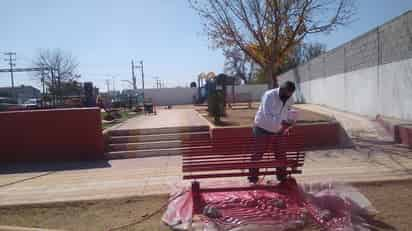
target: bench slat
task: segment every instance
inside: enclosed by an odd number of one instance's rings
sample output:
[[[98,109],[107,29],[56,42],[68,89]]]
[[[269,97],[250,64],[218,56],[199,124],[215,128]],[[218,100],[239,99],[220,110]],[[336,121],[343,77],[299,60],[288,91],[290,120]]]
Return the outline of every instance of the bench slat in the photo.
[[[199,144],[208,145],[198,148],[188,149],[182,151],[182,170],[184,174],[183,179],[193,179],[219,177],[249,176],[247,169],[253,168],[270,169],[269,171],[259,172],[259,175],[272,174],[276,174],[274,168],[281,167],[287,167],[287,174],[302,173],[298,168],[303,166],[305,157],[304,148],[305,140],[303,136],[295,133],[287,136],[277,135],[262,137],[257,141],[255,137],[231,137],[208,140],[185,138],[182,141],[183,146],[198,146]],[[265,152],[261,160],[255,160],[251,159],[256,150]],[[205,172],[201,174],[190,174],[193,172]]]
[[[253,155],[254,154],[234,154],[232,155],[216,155],[204,156],[198,157],[200,156],[190,157],[185,157],[183,158],[183,162],[193,162],[207,160],[220,160],[224,161],[227,159],[238,159],[236,158],[247,159],[245,158],[251,159]],[[276,156],[276,155],[271,153],[267,153],[263,155],[263,158],[271,158],[275,159],[277,156],[277,158],[284,157],[288,159],[304,159],[305,156],[302,154],[295,154],[297,153],[291,154],[281,154]]]
[[[283,167],[287,166],[288,167],[299,167],[303,165],[304,164],[293,162],[287,161],[282,161],[276,160],[278,161],[254,161],[242,162],[240,161],[228,163],[210,164],[205,165],[201,164],[196,165],[184,166],[182,168],[183,172],[189,172],[208,171],[229,170],[234,169],[238,169],[261,168],[268,168]]]
[[[219,149],[211,147],[212,148],[202,149],[196,149],[184,150],[182,154],[185,157],[190,156],[194,157],[195,156],[199,156],[220,155],[227,155],[246,154],[251,154],[256,152],[256,150],[261,150],[259,149],[254,147],[246,148],[236,148],[230,149],[229,147],[225,149]],[[303,149],[298,146],[289,146],[291,147],[279,148],[268,148],[264,150],[263,151],[263,152],[268,153],[278,153],[299,152],[303,152]]]
[[[224,162],[217,160],[208,161],[198,162],[186,163],[181,167],[183,168],[201,166],[207,166],[213,164],[223,164],[240,163],[238,162],[247,163],[251,163],[250,159],[235,159],[231,160],[225,161]],[[296,160],[286,160],[289,161],[287,166],[289,166],[292,164],[302,164],[304,163],[304,159],[300,159]],[[259,161],[269,161],[278,162],[281,160],[269,159],[263,159]],[[258,162],[256,161],[255,161],[256,163]]]
[[[249,173],[247,172],[237,172],[233,173],[217,173],[205,174],[185,175],[184,174],[183,179],[187,180],[192,179],[214,178],[225,177],[242,177],[249,176]],[[273,175],[277,173],[277,171],[261,171],[263,172],[259,172],[258,175]],[[299,174],[303,172],[300,170],[287,170],[286,173],[289,174]]]

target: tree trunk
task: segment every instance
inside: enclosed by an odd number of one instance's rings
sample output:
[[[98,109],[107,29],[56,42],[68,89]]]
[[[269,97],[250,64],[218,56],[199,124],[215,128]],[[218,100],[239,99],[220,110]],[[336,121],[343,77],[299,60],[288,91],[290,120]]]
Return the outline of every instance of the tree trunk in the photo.
[[[270,89],[277,88],[278,86],[277,76],[275,72],[273,67],[266,67],[264,71],[266,80],[267,80],[268,85],[268,89]]]
[[[279,86],[278,81],[278,77],[277,79],[278,75],[277,74],[273,74],[275,75],[272,75],[272,84],[273,88],[278,88]]]
[[[268,82],[268,89],[278,88],[279,87],[278,80],[278,76],[280,73],[280,67],[269,67],[265,68],[265,75],[266,79]]]

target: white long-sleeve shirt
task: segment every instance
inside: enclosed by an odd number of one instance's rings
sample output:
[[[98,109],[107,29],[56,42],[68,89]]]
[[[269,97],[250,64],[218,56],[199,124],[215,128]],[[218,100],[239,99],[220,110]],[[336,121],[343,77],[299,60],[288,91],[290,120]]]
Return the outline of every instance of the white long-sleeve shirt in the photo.
[[[280,131],[282,127],[282,121],[287,120],[288,112],[290,106],[295,102],[292,95],[283,105],[283,103],[279,96],[279,88],[275,88],[277,89],[272,89],[267,91],[263,94],[259,108],[255,116],[254,125],[261,128],[271,132],[275,133]]]

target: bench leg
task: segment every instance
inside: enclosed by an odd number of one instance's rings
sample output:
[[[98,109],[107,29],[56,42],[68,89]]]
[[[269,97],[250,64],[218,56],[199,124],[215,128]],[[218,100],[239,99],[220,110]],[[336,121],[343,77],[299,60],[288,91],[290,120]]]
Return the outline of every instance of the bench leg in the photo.
[[[201,212],[201,198],[200,187],[200,183],[197,181],[193,181],[191,187],[192,196],[193,204],[193,215],[196,214],[200,214]]]

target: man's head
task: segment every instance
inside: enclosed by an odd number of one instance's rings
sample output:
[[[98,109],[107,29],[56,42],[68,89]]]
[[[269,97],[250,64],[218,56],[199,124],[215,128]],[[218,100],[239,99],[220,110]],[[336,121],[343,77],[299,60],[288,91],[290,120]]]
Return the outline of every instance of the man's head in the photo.
[[[295,90],[295,86],[294,82],[290,81],[287,81],[280,85],[279,90],[279,95],[282,101],[284,101],[284,102],[292,96]]]

